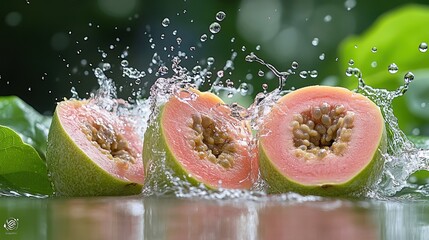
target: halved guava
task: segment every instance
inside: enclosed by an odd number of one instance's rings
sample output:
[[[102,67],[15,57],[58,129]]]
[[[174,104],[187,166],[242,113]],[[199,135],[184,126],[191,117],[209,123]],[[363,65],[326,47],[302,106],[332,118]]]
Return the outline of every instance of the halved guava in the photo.
[[[319,86],[312,86],[299,89],[288,94],[279,99],[270,112],[264,119],[259,135],[259,160],[261,175],[269,185],[269,192],[278,193],[291,191],[306,194],[338,196],[345,195],[360,195],[379,178],[383,164],[382,153],[386,151],[386,137],[384,120],[379,107],[363,95],[339,87]]]
[[[160,179],[165,171],[172,172],[173,177],[177,177],[186,182],[196,185],[202,184],[211,189],[216,189],[220,187],[230,189],[248,189],[252,187],[258,173],[256,148],[249,127],[245,122],[233,117],[229,108],[223,104],[222,100],[214,94],[207,92],[203,93],[194,89],[180,91],[171,97],[160,109],[156,120],[151,123],[146,131],[143,146],[143,160],[146,172],[146,179],[151,179],[171,185],[173,179]],[[160,172],[152,171],[161,165]]]
[[[91,101],[65,100],[57,105],[49,132],[46,159],[49,172],[57,195],[64,196],[126,195],[137,194],[141,193],[144,180],[144,171],[141,159],[141,148],[142,140],[134,130],[133,126],[128,120],[102,108]]]

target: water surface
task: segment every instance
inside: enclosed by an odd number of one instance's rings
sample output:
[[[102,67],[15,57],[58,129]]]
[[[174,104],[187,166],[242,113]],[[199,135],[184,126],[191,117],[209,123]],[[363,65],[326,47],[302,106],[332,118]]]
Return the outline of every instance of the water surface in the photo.
[[[40,199],[18,198],[0,198],[0,220],[3,225],[0,229],[0,239],[277,239],[281,238],[294,239],[427,239],[429,227],[429,203],[425,201],[377,201],[373,200],[357,201],[334,199],[325,199],[317,197],[301,197],[290,193],[290,195],[274,196],[256,201],[244,200],[212,200],[166,197],[151,197],[145,198],[140,196],[88,198],[70,198],[64,199],[56,198]],[[14,229],[7,228],[7,220],[18,223]]]

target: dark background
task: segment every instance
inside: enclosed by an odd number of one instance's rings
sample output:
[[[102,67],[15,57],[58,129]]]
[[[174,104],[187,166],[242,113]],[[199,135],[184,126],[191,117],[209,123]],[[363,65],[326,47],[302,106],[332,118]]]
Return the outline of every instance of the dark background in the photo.
[[[264,1],[249,0],[235,1],[228,0],[216,1],[181,0],[177,1],[99,0],[94,1],[74,0],[65,1],[43,0],[2,0],[0,6],[0,95],[17,95],[41,112],[47,114],[51,114],[57,101],[72,96],[71,90],[73,86],[80,96],[86,98],[98,85],[92,70],[104,62],[110,63],[113,67],[107,74],[120,86],[124,86],[119,96],[125,98],[132,96],[132,92],[140,88],[146,97],[148,88],[157,77],[153,74],[149,74],[138,84],[132,79],[123,76],[120,68],[121,56],[128,47],[126,58],[131,66],[147,72],[153,55],[157,51],[168,67],[169,56],[181,50],[194,57],[183,64],[191,68],[210,56],[215,57],[215,69],[221,69],[234,51],[238,53],[232,77],[236,87],[241,82],[249,82],[254,88],[253,95],[260,91],[262,83],[268,83],[269,88],[277,88],[277,80],[256,76],[259,69],[266,71],[262,66],[244,61],[245,55],[252,51],[284,72],[290,67],[292,61],[299,61],[300,69],[317,70],[319,74],[317,78],[302,79],[297,76],[291,76],[287,85],[296,87],[317,83],[331,75],[344,74],[345,69],[338,65],[336,52],[338,44],[347,36],[361,33],[379,16],[388,10],[409,2],[396,0],[382,1],[295,0],[287,1],[274,0]],[[226,18],[221,22],[222,30],[211,40],[201,43],[200,36],[205,33],[210,36],[208,26],[215,21],[215,14],[222,9],[226,14]],[[162,20],[167,17],[171,20],[167,28],[161,25]],[[316,36],[321,42],[316,46],[310,44]],[[183,41],[178,47],[176,37],[181,37]],[[190,46],[196,46],[197,50],[189,51]],[[322,54],[326,54],[323,61],[318,57]],[[171,46],[175,47],[173,53],[169,50]],[[248,78],[249,73],[253,75],[253,79]],[[173,35],[173,30],[177,30],[177,35]],[[413,2],[427,3],[423,0]],[[164,33],[166,39],[159,37]],[[259,44],[262,50],[256,50]],[[150,47],[155,42],[155,49]],[[103,57],[103,51],[108,57]],[[242,51],[243,46],[247,49]]]

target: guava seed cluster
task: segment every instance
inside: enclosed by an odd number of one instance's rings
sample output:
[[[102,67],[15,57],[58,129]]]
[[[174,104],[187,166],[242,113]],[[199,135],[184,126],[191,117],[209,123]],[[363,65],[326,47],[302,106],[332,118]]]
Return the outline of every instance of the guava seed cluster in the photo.
[[[298,114],[294,114],[291,124],[294,138],[293,137],[294,145],[296,148],[295,153],[297,157],[303,157],[307,160],[316,158],[320,159],[325,157],[330,153],[337,155],[342,155],[345,151],[351,138],[354,119],[354,113],[351,111],[347,111],[343,105],[332,106],[326,102],[318,106],[310,106],[308,110]]]
[[[98,123],[94,122],[90,123],[86,122],[82,128],[82,130],[89,140],[95,145],[99,147],[102,153],[106,155],[109,159],[117,161],[120,163],[128,162],[129,163],[136,163],[136,155],[131,149],[127,141],[124,136],[116,131],[112,126],[108,127],[103,124]]]
[[[234,164],[234,156],[233,156],[236,151],[235,145],[232,139],[225,130],[219,128],[218,124],[214,120],[208,116],[199,114],[192,114],[192,122],[190,126],[195,132],[195,137],[192,138],[190,142],[193,148],[197,153],[200,159],[206,159],[213,163],[218,164],[225,168],[231,168]]]

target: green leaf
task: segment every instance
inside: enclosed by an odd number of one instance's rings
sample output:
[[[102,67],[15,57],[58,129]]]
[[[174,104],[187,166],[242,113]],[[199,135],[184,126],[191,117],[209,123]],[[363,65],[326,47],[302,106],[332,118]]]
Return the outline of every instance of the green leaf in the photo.
[[[19,192],[26,193],[49,195],[53,194],[51,183],[48,176],[46,164],[40,157],[36,150],[31,146],[23,142],[21,138],[18,134],[8,127],[0,126],[0,190],[11,190]]]
[[[19,98],[15,96],[7,96],[5,97],[0,97],[0,125],[7,126],[11,128],[17,132],[25,142],[33,146],[39,153],[44,160],[46,151],[47,137],[51,121],[51,117],[42,115]]]
[[[359,68],[362,72],[365,82],[372,87],[389,89],[393,90],[404,84],[404,76],[409,70],[415,74],[415,80],[411,84],[409,90],[404,96],[394,100],[393,106],[401,128],[409,135],[414,128],[421,128],[422,133],[429,134],[429,129],[427,125],[429,118],[429,94],[426,94],[429,90],[429,52],[426,53],[419,51],[419,45],[423,42],[428,42],[429,7],[422,5],[406,5],[406,6],[396,9],[383,15],[365,32],[359,36],[354,36],[347,39],[342,43],[339,49],[339,53],[341,61],[340,67],[341,75],[340,85],[353,89],[357,87],[357,79],[345,76],[345,71],[349,64],[351,58],[354,62],[353,67]],[[399,71],[393,74],[388,71],[388,66],[394,62],[398,67]],[[427,109],[421,106],[424,102],[428,103]],[[378,51],[372,51],[374,46]]]

